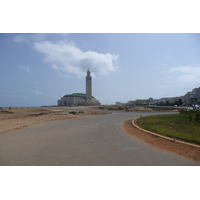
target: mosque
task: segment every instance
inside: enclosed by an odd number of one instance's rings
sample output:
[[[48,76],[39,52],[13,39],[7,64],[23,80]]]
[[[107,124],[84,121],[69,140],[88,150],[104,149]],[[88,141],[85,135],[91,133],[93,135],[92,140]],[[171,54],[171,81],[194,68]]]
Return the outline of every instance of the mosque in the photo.
[[[96,106],[100,105],[100,102],[93,97],[92,94],[92,77],[91,77],[89,69],[88,68],[86,79],[86,94],[84,93],[76,93],[64,95],[59,101],[58,99],[58,106]]]

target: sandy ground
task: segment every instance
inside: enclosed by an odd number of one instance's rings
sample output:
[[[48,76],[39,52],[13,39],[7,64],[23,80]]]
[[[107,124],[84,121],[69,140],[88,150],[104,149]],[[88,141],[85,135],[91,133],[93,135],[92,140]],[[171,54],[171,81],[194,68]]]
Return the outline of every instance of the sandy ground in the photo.
[[[87,107],[87,111],[81,112],[76,111],[76,113],[72,113],[73,107],[71,111],[67,110],[58,109],[49,107],[39,108],[20,108],[4,109],[0,110],[0,134],[8,133],[8,132],[30,126],[35,124],[42,123],[55,120],[59,120],[68,119],[86,116],[95,115],[105,114],[107,113],[92,112],[90,111],[91,107]],[[196,160],[200,162],[200,148],[188,146],[189,145],[181,144],[176,142],[172,142],[162,138],[157,137],[137,129],[132,124],[132,119],[124,122],[123,129],[129,134],[157,148],[172,152],[176,154],[180,155]],[[142,107],[135,107],[133,111],[152,111],[146,109]],[[103,110],[111,110],[110,108],[104,107]],[[120,108],[115,108],[112,110],[120,110]],[[81,106],[76,108],[81,109]],[[100,109],[97,106],[96,109]],[[95,107],[91,108],[94,109]],[[83,108],[86,109],[86,107]]]
[[[11,108],[11,110],[7,109],[3,108],[5,109],[0,110],[0,134],[6,133],[12,131],[16,129],[19,129],[30,126],[35,124],[42,123],[55,120],[59,120],[68,119],[86,116],[93,115],[105,114],[106,113],[102,113],[90,112],[90,108],[88,108],[88,111],[81,112],[77,111],[76,113],[70,113],[74,111],[58,109],[50,107],[47,107],[43,108]],[[81,109],[81,106],[77,108]]]
[[[161,112],[165,111],[170,112],[177,112],[179,111],[175,108],[160,107],[156,107],[152,108],[143,106],[129,106],[129,112],[138,112],[136,111],[143,112],[151,112],[155,111],[158,112],[160,111]],[[111,110],[116,111],[121,111],[125,112],[126,111],[126,107],[124,106],[97,106],[92,108],[97,109],[104,110],[113,111]]]
[[[173,142],[150,134],[140,130],[136,128],[132,125],[132,120],[128,120],[124,122],[123,127],[126,132],[131,135],[153,146],[162,150],[165,150],[179,155],[184,156],[197,161],[200,162],[200,148],[196,147],[188,146],[190,145],[182,144],[177,142]]]

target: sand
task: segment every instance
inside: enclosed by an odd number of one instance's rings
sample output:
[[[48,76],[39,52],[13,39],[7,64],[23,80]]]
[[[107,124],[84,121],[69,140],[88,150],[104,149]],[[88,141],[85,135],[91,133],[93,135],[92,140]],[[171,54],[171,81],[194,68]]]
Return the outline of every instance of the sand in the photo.
[[[74,114],[72,110],[65,110],[61,108],[43,107],[39,108],[13,108],[9,109],[9,108],[5,109],[5,108],[0,110],[0,134],[3,134],[14,130],[19,129],[30,126],[35,124],[47,122],[57,120],[62,120],[75,118],[84,116],[105,114],[107,114],[102,112],[95,113],[97,112],[91,112],[89,106],[87,109],[88,111],[81,112],[77,111],[76,110]],[[77,108],[81,110],[81,106]],[[85,106],[84,109],[86,109]]]

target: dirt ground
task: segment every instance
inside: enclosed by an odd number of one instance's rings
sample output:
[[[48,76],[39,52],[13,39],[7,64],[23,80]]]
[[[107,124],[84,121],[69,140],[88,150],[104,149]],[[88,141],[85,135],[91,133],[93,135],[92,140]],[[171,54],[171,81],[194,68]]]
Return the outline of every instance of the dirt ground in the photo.
[[[30,126],[35,124],[42,123],[50,121],[68,119],[86,116],[92,115],[96,115],[105,114],[105,113],[98,112],[98,113],[94,112],[90,112],[90,108],[88,108],[88,111],[78,111],[74,112],[73,110],[69,111],[69,110],[56,109],[56,108],[49,107],[41,108],[43,107],[39,108],[11,108],[9,111],[8,107],[6,110],[5,108],[0,110],[0,134],[6,133],[14,130],[19,129]],[[78,107],[79,110],[82,107]]]
[[[177,142],[173,142],[157,136],[155,136],[140,130],[136,128],[132,125],[132,120],[128,120],[124,122],[123,127],[126,132],[131,135],[153,146],[162,150],[164,150],[189,158],[197,161],[200,162],[200,148],[196,147],[188,146],[190,145],[182,144]]]
[[[86,116],[94,115],[107,114],[102,112],[91,112],[88,106],[88,110],[83,112],[79,111],[73,112],[73,107],[71,111],[70,110],[58,109],[50,107],[44,107],[39,108],[13,108],[10,110],[5,108],[0,110],[0,135],[14,130],[19,129],[30,126],[35,124],[58,120],[68,119]],[[129,134],[157,148],[172,152],[176,154],[180,155],[196,160],[200,162],[200,148],[189,146],[187,145],[169,141],[165,139],[154,136],[143,131],[139,130],[132,125],[132,119],[124,122],[123,129]],[[146,109],[142,107],[136,107],[134,111],[140,111]],[[104,110],[111,110],[105,107]],[[81,106],[76,108],[81,109]],[[101,108],[96,107],[97,110]],[[114,109],[120,109],[119,107]]]
[[[138,112],[136,111],[143,112],[151,112],[155,111],[159,112],[166,111],[171,112],[169,111],[175,112],[179,111],[175,108],[161,107],[156,107],[152,108],[144,106],[129,106],[129,111],[132,112]],[[126,106],[97,106],[92,108],[97,109],[104,110],[113,111],[111,110],[117,111],[121,111],[125,112],[126,110]]]

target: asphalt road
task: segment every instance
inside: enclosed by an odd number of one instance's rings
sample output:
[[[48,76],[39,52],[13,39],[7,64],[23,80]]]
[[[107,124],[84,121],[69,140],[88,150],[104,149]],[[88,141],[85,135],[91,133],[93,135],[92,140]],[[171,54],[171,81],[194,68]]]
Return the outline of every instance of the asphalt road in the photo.
[[[0,165],[3,166],[183,166],[200,165],[200,163],[168,152],[159,150],[125,133],[122,128],[123,121],[129,119],[142,116],[155,114],[156,113],[132,112],[128,113],[122,112],[114,112],[113,114],[105,115],[93,116],[49,122],[28,127],[5,134],[0,135]]]

